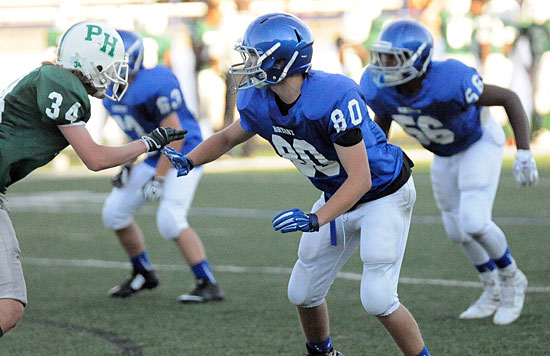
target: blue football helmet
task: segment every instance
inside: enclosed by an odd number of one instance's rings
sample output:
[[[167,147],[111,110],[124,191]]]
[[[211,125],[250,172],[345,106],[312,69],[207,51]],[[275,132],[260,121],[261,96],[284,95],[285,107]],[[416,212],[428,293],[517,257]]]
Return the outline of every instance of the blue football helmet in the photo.
[[[128,56],[129,75],[137,73],[142,67],[143,61],[144,49],[143,40],[141,36],[135,32],[131,31],[121,30],[117,30],[121,37],[124,44],[125,52]]]
[[[307,73],[311,66],[313,38],[311,32],[305,23],[295,16],[284,13],[270,13],[259,17],[249,25],[242,40],[237,42],[234,49],[241,54],[243,62],[231,66],[229,70],[233,80],[235,91],[256,87],[261,88],[269,84],[275,84],[281,81],[286,77],[301,73]]]
[[[433,50],[433,39],[428,29],[418,21],[410,19],[401,19],[391,23],[381,31],[378,41],[370,48],[370,62],[369,67],[373,76],[374,83],[379,87],[386,87],[399,85],[407,82],[424,74],[430,64]]]

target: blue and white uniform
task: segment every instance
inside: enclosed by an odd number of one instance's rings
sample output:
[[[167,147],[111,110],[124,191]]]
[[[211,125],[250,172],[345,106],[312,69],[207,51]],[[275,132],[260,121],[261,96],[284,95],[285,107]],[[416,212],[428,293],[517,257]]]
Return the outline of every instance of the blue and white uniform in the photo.
[[[318,71],[311,71],[301,90],[301,97],[285,116],[281,114],[272,91],[265,89],[246,90],[239,94],[238,107],[241,117],[241,125],[245,130],[257,133],[269,142],[281,157],[289,159],[304,175],[308,177],[314,186],[331,197],[348,176],[340,164],[333,144],[348,130],[356,127],[361,129],[368,156],[372,179],[372,188],[360,199],[364,201],[376,199],[400,174],[403,163],[402,150],[398,147],[387,143],[384,133],[369,117],[359,87],[348,78]]]
[[[303,232],[298,253],[299,259],[296,263],[288,287],[289,298],[293,304],[305,307],[313,307],[321,304],[337,274],[356,248],[360,245],[364,269],[361,290],[361,299],[367,311],[377,315],[391,314],[399,305],[397,294],[397,282],[406,243],[415,196],[414,184],[410,178],[411,163],[399,147],[387,143],[384,133],[369,117],[360,87],[350,79],[343,76],[314,70],[309,72],[301,87],[301,95],[285,116],[281,113],[273,92],[267,88],[250,88],[239,93],[237,104],[243,129],[258,134],[268,141],[280,156],[289,159],[323,194],[311,209],[314,213],[333,195],[348,176],[338,158],[334,145],[343,135],[357,128],[361,130],[368,156],[373,186],[350,211],[340,216],[333,222],[322,226],[318,232]],[[384,268],[388,273],[384,275],[378,272]]]
[[[158,66],[153,68],[139,70],[121,101],[115,102],[104,99],[103,104],[130,140],[135,140],[159,127],[162,121],[171,113],[176,112],[182,128],[188,130],[181,150],[184,154],[189,152],[202,141],[202,135],[198,124],[186,106],[178,80],[168,67]],[[180,231],[188,227],[187,214],[202,174],[202,168],[198,168],[186,177],[176,179],[176,173],[173,168],[168,172],[164,186],[163,195],[157,214],[157,225],[162,236],[167,239],[173,239],[179,236]],[[128,184],[121,188],[114,188],[105,203],[103,210],[103,220],[106,227],[115,230],[122,229],[131,223],[133,213],[142,206],[145,202],[140,190],[143,186],[155,173],[155,168],[160,157],[160,152],[151,154],[142,162],[132,168]]]
[[[391,118],[402,126],[407,133],[414,137],[428,150],[439,156],[450,156],[465,150],[481,138],[482,132],[480,116],[481,107],[475,105],[483,90],[483,82],[476,70],[455,60],[448,60],[443,62],[433,61],[425,75],[421,89],[413,94],[404,94],[399,92],[398,87],[394,86],[379,88],[372,82],[372,75],[368,67],[362,77],[361,85],[365,93],[367,103],[378,116]]]
[[[450,59],[445,61],[432,61],[425,74],[420,91],[413,94],[400,92],[398,86],[379,88],[373,83],[371,71],[367,68],[361,80],[361,86],[365,94],[367,103],[379,117],[393,120],[400,124],[407,133],[414,137],[427,149],[435,154],[431,169],[431,178],[434,196],[441,213],[447,234],[453,242],[461,244],[472,262],[483,276],[484,271],[494,271],[494,261],[511,260],[504,234],[492,220],[492,209],[498,185],[502,161],[502,154],[505,137],[502,129],[477,102],[483,91],[483,82],[476,70],[455,60]]]
[[[201,131],[198,124],[186,105],[177,79],[168,67],[159,66],[149,69],[143,69],[137,72],[135,77],[121,101],[117,102],[103,98],[103,103],[110,115],[118,124],[130,140],[135,140],[159,127],[160,123],[172,112],[177,112],[182,128],[188,130],[182,150],[184,154],[189,152],[202,141]],[[146,162],[154,167],[160,156],[160,152],[155,152],[147,157]]]

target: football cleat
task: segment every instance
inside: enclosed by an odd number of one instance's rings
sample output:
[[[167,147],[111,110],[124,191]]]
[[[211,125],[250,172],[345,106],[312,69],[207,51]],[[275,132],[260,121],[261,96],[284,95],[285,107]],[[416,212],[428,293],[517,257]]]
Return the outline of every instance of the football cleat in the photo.
[[[470,306],[467,310],[460,314],[459,319],[474,319],[487,317],[493,314],[500,305],[501,293],[501,289],[499,281],[498,273],[495,269],[494,271],[481,273],[479,275],[480,280],[484,285],[484,291],[475,303]]]
[[[157,287],[159,283],[159,281],[154,271],[144,271],[138,272],[134,270],[130,278],[118,285],[110,289],[107,293],[112,297],[118,297],[123,298],[131,296],[133,294],[145,289],[153,289]]]
[[[342,353],[334,349],[334,348],[327,352],[321,352],[311,349],[306,343],[306,347],[309,353],[304,356],[344,356]]]
[[[501,273],[499,274],[501,287],[502,290],[501,303],[494,316],[493,323],[497,325],[506,325],[515,321],[520,315],[523,308],[526,290],[527,289],[528,281],[525,275],[519,270],[519,269],[512,275]]]
[[[217,284],[213,283],[207,279],[202,278],[198,280],[195,289],[188,294],[184,294],[179,296],[177,300],[182,303],[203,303],[213,301],[220,301],[224,299],[223,293]]]

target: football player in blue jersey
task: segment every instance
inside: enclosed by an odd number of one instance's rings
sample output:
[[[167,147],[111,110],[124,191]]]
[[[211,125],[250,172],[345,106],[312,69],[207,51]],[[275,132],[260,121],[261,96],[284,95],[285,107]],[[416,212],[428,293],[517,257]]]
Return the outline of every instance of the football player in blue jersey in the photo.
[[[329,330],[329,317],[325,298],[339,271],[359,246],[363,266],[360,299],[367,312],[376,316],[393,338],[404,355],[429,355],[415,319],[399,301],[397,289],[416,194],[411,173],[412,164],[399,147],[388,144],[382,131],[369,117],[363,95],[358,85],[346,76],[311,70],[313,37],[307,25],[295,16],[283,13],[271,13],[259,17],[248,26],[243,39],[235,48],[242,56],[243,62],[229,68],[238,94],[237,105],[241,119],[207,139],[186,155],[170,150],[164,151],[178,170],[178,175],[190,174],[201,165],[213,161],[234,147],[258,134],[272,145],[277,154],[291,161],[322,193],[309,213],[295,208],[284,211],[272,219],[274,229],[283,233],[303,231],[296,262],[288,286],[288,298],[297,308],[309,355],[337,356],[342,354],[333,348]]]
[[[370,48],[371,62],[362,77],[361,84],[368,104],[375,113],[374,120],[388,136],[392,120],[401,125],[406,133],[414,137],[427,149],[435,154],[431,168],[431,178],[434,196],[441,213],[446,232],[452,241],[461,245],[478,272],[485,290],[478,300],[459,316],[463,319],[482,318],[494,314],[493,322],[498,325],[510,324],[519,317],[523,306],[527,281],[511,254],[503,231],[492,221],[492,208],[496,193],[501,169],[503,148],[505,140],[502,128],[490,117],[487,106],[504,106],[517,141],[517,151],[514,164],[514,176],[519,186],[534,186],[538,180],[538,172],[530,148],[528,120],[517,95],[508,89],[484,84],[476,70],[455,60],[431,61],[432,36],[420,22],[408,19],[400,19],[389,24],[381,33],[378,42]]]
[[[151,264],[147,253],[143,234],[132,215],[146,202],[160,199],[157,215],[157,226],[162,238],[174,241],[194,274],[197,281],[195,289],[190,293],[179,296],[177,300],[184,303],[191,302],[203,302],[223,300],[223,294],[216,281],[209,266],[201,239],[188,223],[187,216],[196,190],[202,175],[202,169],[195,170],[184,179],[176,179],[176,172],[165,157],[159,154],[151,154],[143,161],[135,165],[130,161],[113,180],[113,190],[106,200],[102,212],[104,227],[114,230],[119,241],[129,257],[133,268],[130,278],[110,290],[109,294],[114,297],[127,297],[141,290],[155,288],[159,282]],[[144,46],[142,38],[134,32],[119,30],[129,59],[129,84],[124,98],[118,102],[104,100],[103,104],[130,140],[134,140],[152,128],[158,126],[184,127],[188,132],[186,140],[173,143],[171,147],[184,153],[188,152],[202,141],[200,129],[192,114],[186,107],[179,83],[168,67],[160,66],[149,69],[142,68]]]

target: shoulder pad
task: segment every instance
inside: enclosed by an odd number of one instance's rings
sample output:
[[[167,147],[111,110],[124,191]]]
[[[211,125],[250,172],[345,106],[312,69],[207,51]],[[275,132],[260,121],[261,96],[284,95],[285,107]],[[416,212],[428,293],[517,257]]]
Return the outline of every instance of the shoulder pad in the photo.
[[[301,106],[309,118],[317,118],[325,115],[335,107],[342,97],[351,91],[356,92],[362,97],[364,97],[358,84],[350,78],[339,74],[333,74],[320,71],[313,71],[306,80],[311,82],[306,86],[302,86],[302,95],[305,105]]]

